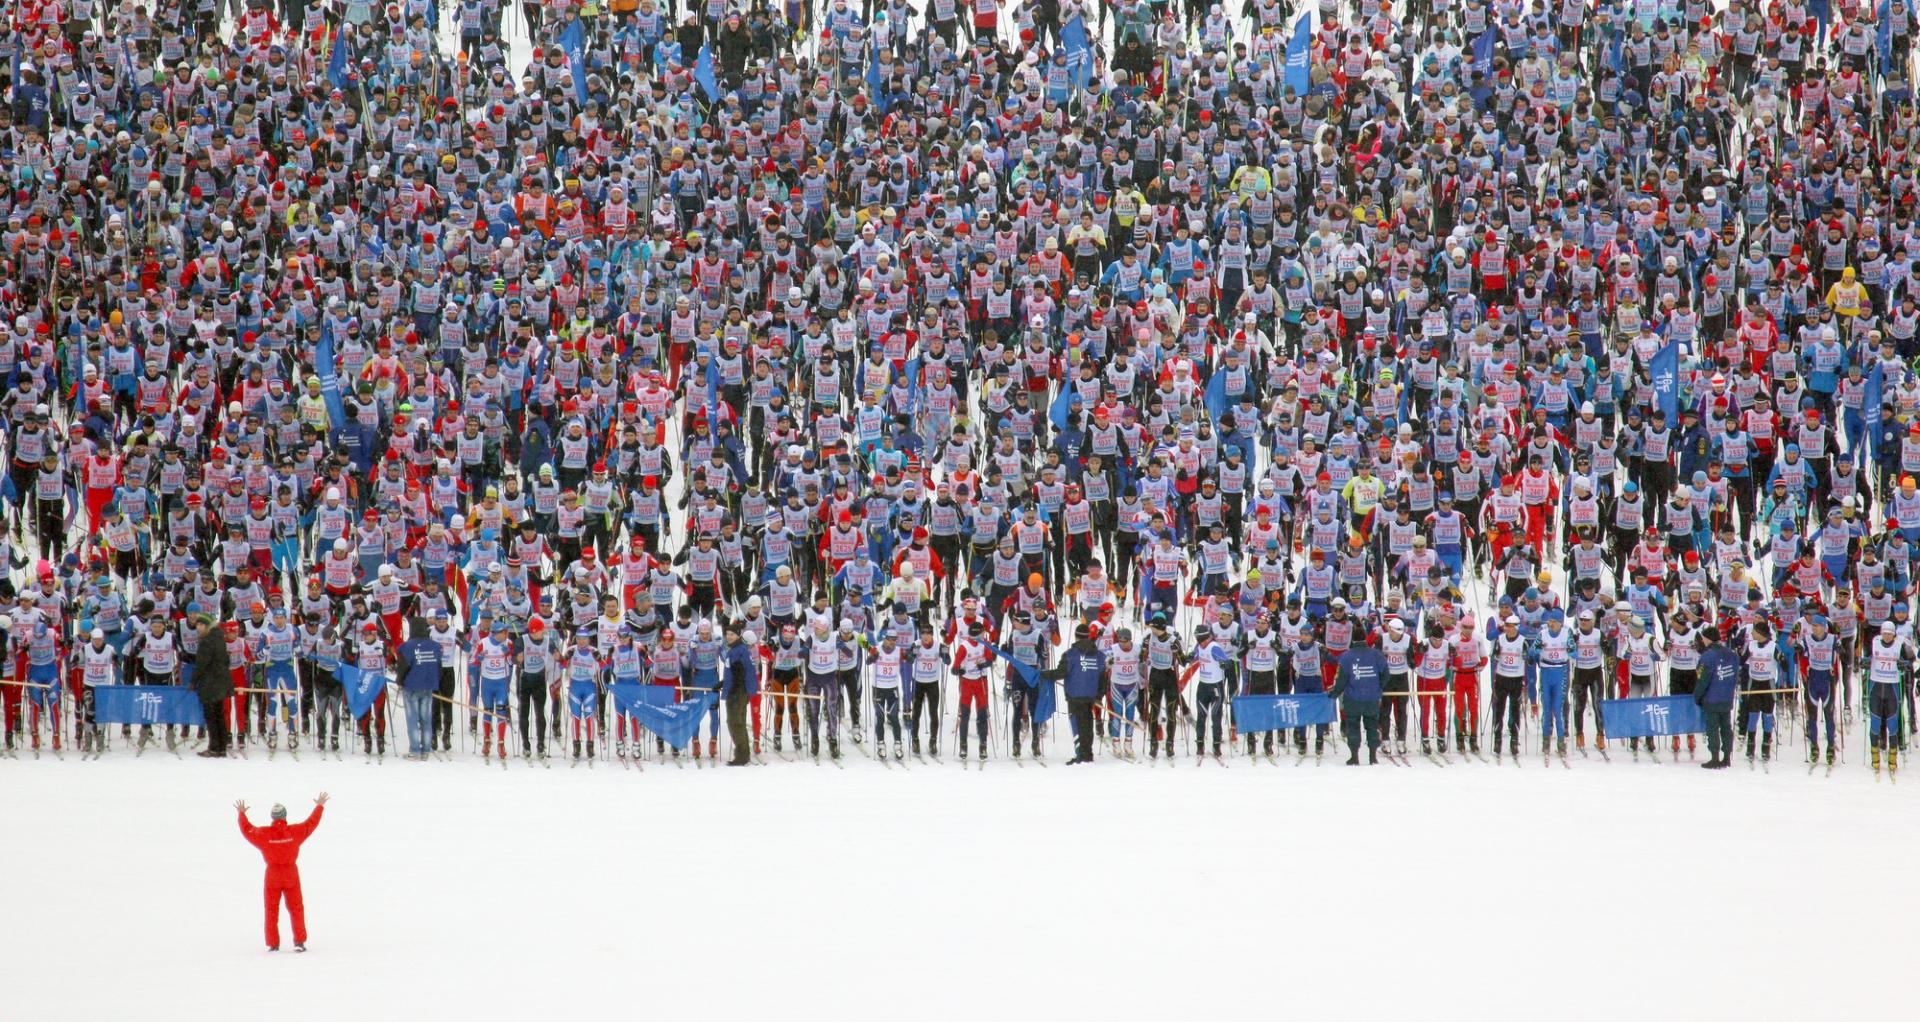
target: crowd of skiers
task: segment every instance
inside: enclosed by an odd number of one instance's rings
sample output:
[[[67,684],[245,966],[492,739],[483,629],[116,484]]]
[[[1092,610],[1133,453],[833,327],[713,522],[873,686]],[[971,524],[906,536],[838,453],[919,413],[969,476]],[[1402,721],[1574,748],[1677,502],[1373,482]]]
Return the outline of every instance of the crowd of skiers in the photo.
[[[1920,551],[1920,226],[1909,3],[1411,0],[1238,5],[975,0],[673,4],[39,0],[11,9],[0,337],[11,579],[0,583],[0,687],[7,749],[201,740],[96,721],[99,685],[193,685],[210,719],[203,756],[280,744],[386,752],[386,685],[360,710],[338,667],[390,680],[406,704],[409,758],[450,753],[462,723],[481,756],[639,756],[663,744],[603,693],[624,682],[716,696],[691,755],[748,764],[770,752],[839,759],[842,733],[876,755],[1037,756],[1059,682],[1076,756],[1223,756],[1241,696],[1334,693],[1349,750],[1442,756],[1606,750],[1602,700],[1692,694],[1705,710],[1711,765],[1774,755],[1781,716],[1829,767],[1861,720],[1875,767],[1896,765],[1912,710],[1914,556]],[[1277,736],[1321,752],[1327,727]]]

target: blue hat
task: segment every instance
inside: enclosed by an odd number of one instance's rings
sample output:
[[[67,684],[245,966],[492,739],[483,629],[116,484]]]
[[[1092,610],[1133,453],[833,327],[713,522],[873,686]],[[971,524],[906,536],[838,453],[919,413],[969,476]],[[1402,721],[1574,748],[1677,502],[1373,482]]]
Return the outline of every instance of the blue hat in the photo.
[[[1536,600],[1540,599],[1541,595],[1538,589],[1534,587],[1530,587],[1522,594],[1524,599],[1529,599]]]
[[[1799,446],[1795,443],[1788,443],[1785,448],[1786,452],[1791,453],[1799,453]]]
[[[1565,618],[1564,612],[1560,608],[1556,607],[1549,611],[1547,618],[1548,621],[1556,623],[1563,622]]]
[[[494,528],[488,527],[481,530],[479,536],[480,540],[484,542],[488,542],[492,541],[496,538],[496,534]]]
[[[1498,604],[1501,606],[1510,608],[1514,606],[1514,601],[1511,595],[1502,595]]]

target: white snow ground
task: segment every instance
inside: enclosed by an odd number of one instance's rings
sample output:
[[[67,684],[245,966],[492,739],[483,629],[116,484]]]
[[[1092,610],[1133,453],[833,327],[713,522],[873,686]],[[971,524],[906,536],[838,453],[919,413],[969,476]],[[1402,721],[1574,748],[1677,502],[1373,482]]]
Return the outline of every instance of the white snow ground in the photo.
[[[0,776],[0,1019],[575,1019],[651,1017],[1156,1019],[1297,1017],[1463,1019],[1902,1017],[1919,893],[1906,860],[1920,835],[1920,776],[1896,788],[1854,764],[1825,777],[1782,763],[1770,774],[1578,760],[1572,769],[1475,765],[1351,770],[1335,765],[1149,768],[1106,760],[1085,768],[919,766],[889,771],[851,752],[845,771],[799,763],[740,770],[482,768],[475,763],[245,762],[134,760],[117,750],[99,763],[6,762]],[[276,799],[300,818],[320,789],[334,800],[301,858],[313,952],[266,954],[260,931],[261,859],[237,834],[231,802],[245,797],[259,822]]]

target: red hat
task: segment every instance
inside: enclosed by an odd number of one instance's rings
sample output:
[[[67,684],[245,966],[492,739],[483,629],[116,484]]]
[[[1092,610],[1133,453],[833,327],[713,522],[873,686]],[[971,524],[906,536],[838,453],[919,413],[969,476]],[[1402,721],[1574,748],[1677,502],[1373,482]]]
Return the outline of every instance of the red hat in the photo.
[[[1788,582],[1782,584],[1775,594],[1783,597],[1797,595],[1797,589],[1792,583]]]
[[[838,521],[843,524],[849,524],[852,520],[852,516],[850,510],[841,510],[838,514]]]
[[[928,539],[930,534],[925,526],[919,526],[914,529],[912,535],[912,539],[916,541]]]
[[[1510,475],[1502,476],[1500,483],[1503,486],[1511,487],[1516,485],[1516,480],[1514,476]]]

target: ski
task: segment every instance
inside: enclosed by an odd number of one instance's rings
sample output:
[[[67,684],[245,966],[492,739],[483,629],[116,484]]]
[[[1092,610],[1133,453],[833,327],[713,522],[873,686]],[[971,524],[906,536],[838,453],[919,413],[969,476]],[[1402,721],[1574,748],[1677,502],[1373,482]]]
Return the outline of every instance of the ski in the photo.
[[[1431,752],[1422,752],[1423,757],[1436,766],[1443,768],[1447,765],[1441,759]]]
[[[882,766],[890,771],[892,768],[892,764],[884,754],[878,757],[878,759]]]
[[[1264,757],[1269,763],[1271,765],[1277,766],[1277,762],[1276,762],[1272,752],[1270,751],[1264,753]]]
[[[1214,761],[1220,766],[1224,768],[1228,766],[1221,754],[1217,752],[1213,754]]]

